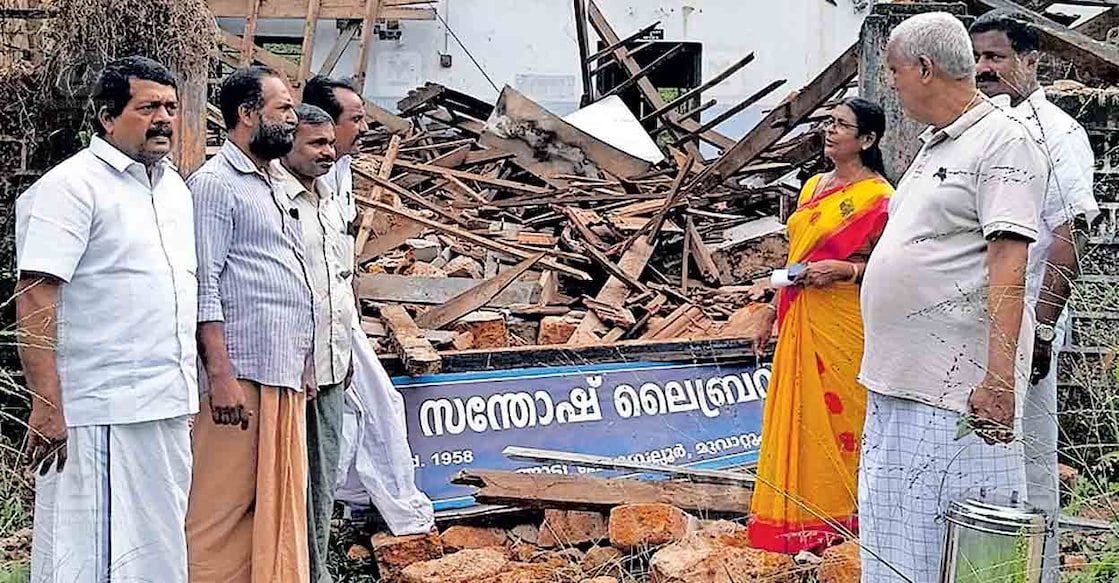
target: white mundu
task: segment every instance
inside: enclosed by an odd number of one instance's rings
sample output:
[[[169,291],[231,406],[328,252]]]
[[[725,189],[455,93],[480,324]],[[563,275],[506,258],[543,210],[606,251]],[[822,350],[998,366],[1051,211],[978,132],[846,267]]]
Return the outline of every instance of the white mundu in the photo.
[[[182,582],[187,581],[184,524],[192,465],[188,417],[198,412],[196,330],[197,292],[192,196],[168,161],[153,166],[150,179],[144,166],[96,136],[88,147],[47,173],[17,200],[17,265],[21,273],[44,273],[61,280],[56,355],[65,418],[68,426],[67,462],[63,471],[36,478],[32,582],[67,583],[113,579]]]

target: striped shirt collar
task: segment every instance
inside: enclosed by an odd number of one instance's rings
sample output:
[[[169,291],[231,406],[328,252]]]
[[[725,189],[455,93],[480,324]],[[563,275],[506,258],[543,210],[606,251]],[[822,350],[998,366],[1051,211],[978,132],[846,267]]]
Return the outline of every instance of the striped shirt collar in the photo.
[[[272,175],[279,179],[287,195],[291,200],[295,200],[299,195],[308,192],[301,181],[289,170],[282,164],[280,160],[276,160],[270,164],[270,171]],[[331,198],[333,194],[332,190],[320,176],[314,180],[314,187],[317,191],[320,198],[324,200]]]
[[[220,153],[234,169],[243,174],[251,174],[266,175],[266,173],[255,165],[251,158],[238,146],[228,139],[222,145]],[[274,177],[274,170],[269,163],[267,175],[270,178]]]

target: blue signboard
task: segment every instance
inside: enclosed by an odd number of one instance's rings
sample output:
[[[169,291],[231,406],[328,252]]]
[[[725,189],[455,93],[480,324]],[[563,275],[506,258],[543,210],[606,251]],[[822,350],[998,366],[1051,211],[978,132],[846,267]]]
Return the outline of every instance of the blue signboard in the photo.
[[[713,469],[755,463],[760,446],[762,411],[771,373],[768,363],[756,368],[745,363],[689,364],[639,362],[629,363],[521,369],[392,379],[405,398],[409,436],[418,485],[434,502],[437,511],[474,505],[469,487],[451,485],[449,479],[462,469],[512,470],[535,473],[591,473],[597,470],[559,464],[536,464],[507,460],[500,452],[509,445],[598,455],[641,462]]]

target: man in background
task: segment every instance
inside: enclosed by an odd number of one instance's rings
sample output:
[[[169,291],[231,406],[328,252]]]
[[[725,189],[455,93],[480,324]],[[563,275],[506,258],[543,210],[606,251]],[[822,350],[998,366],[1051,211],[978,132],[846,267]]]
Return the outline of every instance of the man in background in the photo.
[[[330,582],[327,564],[331,518],[341,450],[343,409],[345,404],[345,388],[352,374],[351,325],[355,317],[356,303],[352,292],[353,263],[353,242],[338,199],[322,178],[335,164],[335,132],[333,119],[319,107],[305,103],[295,110],[299,121],[291,152],[275,164],[291,206],[299,212],[308,274],[316,303],[314,348],[317,391],[306,407],[309,484],[308,537],[310,556],[310,582]]]
[[[1028,245],[1037,239],[1039,217],[1048,171],[1045,159],[1024,126],[981,94],[975,84],[975,62],[967,30],[955,16],[941,12],[914,16],[894,28],[887,46],[887,68],[906,115],[930,126],[922,135],[923,146],[901,180],[890,204],[888,224],[868,263],[861,293],[866,346],[859,380],[869,389],[859,480],[859,520],[863,582],[893,582],[905,578],[916,583],[939,582],[945,539],[945,515],[949,502],[968,499],[1004,504],[1025,493],[1026,483],[1022,443],[1014,438],[1020,407],[1016,399],[1026,388],[1033,327],[1024,294]]]
[[[31,581],[65,583],[117,580],[185,582],[187,578],[186,542],[183,529],[191,480],[189,417],[198,411],[195,335],[196,291],[193,216],[190,192],[169,161],[178,109],[176,80],[165,66],[143,57],[128,57],[108,63],[94,88],[95,133],[89,146],[40,178],[16,202],[18,351],[32,398],[27,451],[36,477]]]
[[[296,125],[295,108],[288,87],[275,71],[261,66],[237,70],[220,85],[220,106],[228,134],[220,152],[188,179],[194,196],[199,286],[198,343],[205,371],[201,383],[206,391],[193,432],[194,476],[187,523],[191,583],[304,583],[308,578],[307,517],[307,458],[305,428],[305,397],[315,389],[313,353],[314,301],[307,275],[299,215],[269,164],[291,151]]]
[[[403,398],[391,383],[361,326],[360,306],[356,306],[351,324],[353,364],[352,382],[347,389],[343,416],[319,418],[321,424],[336,423],[342,428],[344,418],[350,420],[352,432],[351,458],[340,460],[338,487],[343,493],[355,493],[362,503],[372,502],[395,536],[424,533],[434,528],[433,508],[430,500],[415,485],[415,470],[407,437]],[[338,159],[333,168],[321,178],[334,192],[349,227],[351,250],[356,232],[357,211],[353,188],[351,157],[358,154],[358,139],[367,130],[363,100],[354,87],[345,81],[318,76],[308,80],[303,93],[303,104],[318,106],[331,115],[335,123],[335,149]],[[312,579],[312,583],[330,583],[329,575],[321,568],[318,580]],[[327,529],[319,529],[319,544],[325,549],[328,534]],[[355,264],[353,282],[357,285],[359,269]],[[318,500],[327,500],[323,494]]]
[[[357,209],[353,191],[353,181],[351,169],[352,157],[359,153],[359,140],[361,135],[368,130],[363,99],[352,85],[346,81],[333,79],[320,75],[308,80],[302,94],[303,102],[316,106],[328,113],[335,122],[336,149],[337,161],[333,168],[322,178],[337,196],[346,222],[352,224],[357,219]]]
[[[980,16],[970,28],[977,63],[976,78],[978,86],[987,96],[1008,98],[1015,115],[1025,124],[1048,159],[1049,175],[1037,241],[1030,246],[1026,284],[1026,301],[1036,315],[1031,376],[1022,418],[1029,505],[1047,512],[1048,528],[1043,564],[1043,582],[1054,583],[1059,579],[1059,484],[1057,451],[1058,443],[1056,363],[1068,332],[1069,318],[1065,309],[1074,281],[1079,275],[1079,258],[1085,249],[1088,225],[1100,212],[1093,194],[1094,155],[1086,132],[1073,118],[1048,101],[1037,79],[1041,35],[1023,14],[998,9]]]

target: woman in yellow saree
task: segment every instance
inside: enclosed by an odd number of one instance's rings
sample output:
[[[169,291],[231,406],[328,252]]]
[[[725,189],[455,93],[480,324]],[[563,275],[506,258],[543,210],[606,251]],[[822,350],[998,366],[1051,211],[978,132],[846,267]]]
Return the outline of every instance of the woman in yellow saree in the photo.
[[[858,284],[870,250],[885,225],[887,203],[894,190],[882,176],[884,169],[878,144],[886,126],[882,108],[862,99],[849,99],[834,108],[826,125],[825,152],[835,169],[809,179],[802,190],[796,212],[788,219],[789,265],[805,265],[791,287],[783,288],[770,306],[767,322],[754,334],[758,350],[767,344],[775,319],[779,330],[771,383],[764,410],[761,450],[748,530],[752,546],[776,552],[795,553],[823,548],[857,532],[857,468],[866,399],[865,390],[856,380],[864,346]]]

